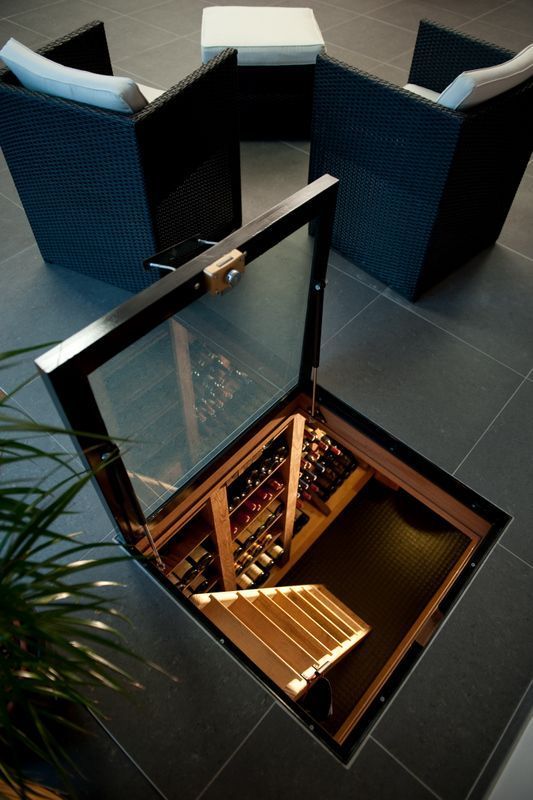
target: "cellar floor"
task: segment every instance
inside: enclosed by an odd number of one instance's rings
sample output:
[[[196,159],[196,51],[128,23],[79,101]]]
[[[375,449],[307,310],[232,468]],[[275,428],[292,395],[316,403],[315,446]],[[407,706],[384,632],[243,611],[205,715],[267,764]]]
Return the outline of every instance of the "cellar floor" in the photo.
[[[380,671],[470,543],[469,539],[405,492],[391,490],[372,480],[285,577],[282,582],[286,585],[312,583],[322,584],[372,627],[370,635],[327,674],[333,693],[333,714],[323,725],[333,736]]]

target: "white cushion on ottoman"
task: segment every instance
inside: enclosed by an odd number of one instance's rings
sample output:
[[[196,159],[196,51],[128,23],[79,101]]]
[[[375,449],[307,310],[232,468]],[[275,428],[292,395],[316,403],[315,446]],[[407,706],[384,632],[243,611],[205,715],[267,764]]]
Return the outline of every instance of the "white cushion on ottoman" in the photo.
[[[204,64],[228,46],[238,49],[238,64],[242,66],[313,65],[318,54],[324,46],[324,40],[311,8],[261,7],[231,6],[220,7],[214,6],[205,8],[203,12],[201,37],[202,59]]]

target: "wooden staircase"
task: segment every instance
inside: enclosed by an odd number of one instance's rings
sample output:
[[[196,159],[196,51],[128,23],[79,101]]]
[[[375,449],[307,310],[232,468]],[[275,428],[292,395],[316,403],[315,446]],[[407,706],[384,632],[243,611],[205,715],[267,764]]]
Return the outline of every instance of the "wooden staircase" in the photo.
[[[298,586],[284,586],[251,590],[198,594],[193,595],[191,599],[216,626],[283,690],[295,701],[305,694],[315,679],[333,666],[368,634],[370,627],[321,585],[302,585]]]

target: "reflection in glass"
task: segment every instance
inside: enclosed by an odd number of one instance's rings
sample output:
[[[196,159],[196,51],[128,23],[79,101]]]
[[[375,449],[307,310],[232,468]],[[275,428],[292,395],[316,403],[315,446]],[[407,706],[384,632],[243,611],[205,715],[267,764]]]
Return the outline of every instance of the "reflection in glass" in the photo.
[[[313,244],[306,227],[296,232],[248,265],[239,285],[221,296],[204,296],[156,328],[92,373],[90,381],[110,436],[126,440],[119,444],[123,459],[145,513],[152,512],[278,400],[298,383],[303,343]]]

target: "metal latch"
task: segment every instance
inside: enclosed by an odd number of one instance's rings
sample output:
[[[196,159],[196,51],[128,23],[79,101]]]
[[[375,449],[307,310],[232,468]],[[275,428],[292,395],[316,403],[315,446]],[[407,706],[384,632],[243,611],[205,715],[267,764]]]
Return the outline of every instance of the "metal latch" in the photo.
[[[245,270],[245,254],[235,248],[229,253],[221,257],[203,270],[206,277],[207,287],[210,294],[216,295],[236,286],[239,282]]]

